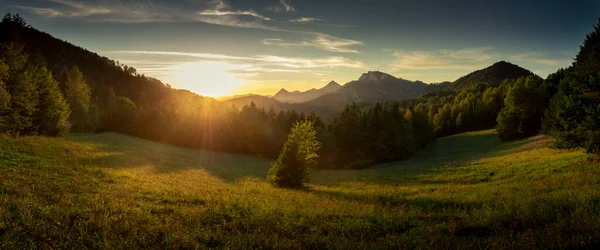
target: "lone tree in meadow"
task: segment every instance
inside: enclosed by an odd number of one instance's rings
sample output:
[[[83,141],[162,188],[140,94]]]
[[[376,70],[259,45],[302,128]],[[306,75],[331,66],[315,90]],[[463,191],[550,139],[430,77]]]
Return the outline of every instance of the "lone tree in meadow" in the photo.
[[[313,126],[313,121],[304,120],[295,123],[277,159],[272,165],[267,178],[269,182],[278,187],[293,188],[302,188],[309,179],[308,167],[316,163],[317,151],[320,147],[320,143],[316,140],[317,134]]]

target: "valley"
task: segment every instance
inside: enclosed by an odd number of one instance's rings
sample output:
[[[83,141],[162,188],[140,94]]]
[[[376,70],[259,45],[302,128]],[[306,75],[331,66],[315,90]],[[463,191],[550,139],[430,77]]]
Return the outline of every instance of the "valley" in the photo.
[[[366,170],[311,170],[311,186],[302,190],[276,189],[264,181],[270,161],[257,157],[179,148],[114,133],[90,134],[75,134],[65,138],[0,138],[0,172],[5,176],[0,187],[0,248],[115,248],[126,245],[133,248],[262,248],[383,248],[416,245],[424,247],[472,248],[555,247],[573,248],[598,246],[600,194],[596,187],[600,184],[600,175],[595,164],[588,162],[582,151],[548,149],[549,138],[539,136],[507,143],[502,143],[490,129],[440,139],[406,161],[386,164]]]

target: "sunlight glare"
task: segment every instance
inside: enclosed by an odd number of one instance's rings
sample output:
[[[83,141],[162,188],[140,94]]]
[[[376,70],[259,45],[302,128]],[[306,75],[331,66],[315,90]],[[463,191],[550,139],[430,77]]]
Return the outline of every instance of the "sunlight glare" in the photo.
[[[240,82],[231,71],[236,67],[228,63],[222,62],[201,61],[199,62],[186,62],[176,66],[172,74],[172,78],[177,88],[187,89],[204,96],[218,97],[222,96],[231,95],[236,89],[239,86]]]

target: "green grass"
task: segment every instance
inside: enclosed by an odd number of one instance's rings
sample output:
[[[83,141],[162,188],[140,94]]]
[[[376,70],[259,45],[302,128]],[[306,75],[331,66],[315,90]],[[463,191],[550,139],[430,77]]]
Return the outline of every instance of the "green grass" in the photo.
[[[587,161],[581,150],[564,151],[547,148],[548,139],[538,137],[507,143],[500,142],[492,130],[462,134],[440,139],[407,161],[383,165],[371,169],[351,171],[313,171],[311,186],[306,190],[287,190],[272,187],[264,181],[270,164],[268,160],[257,157],[179,148],[112,133],[71,136],[67,138],[24,137],[20,138],[0,137],[0,249],[49,248],[263,248],[287,249],[308,248],[370,249],[387,248],[598,248],[600,243],[600,166]]]

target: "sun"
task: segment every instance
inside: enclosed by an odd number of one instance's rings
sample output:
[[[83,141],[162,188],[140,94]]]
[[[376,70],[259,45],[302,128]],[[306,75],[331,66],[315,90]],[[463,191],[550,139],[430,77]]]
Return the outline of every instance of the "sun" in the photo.
[[[240,81],[230,71],[234,69],[231,64],[223,62],[216,62],[204,61],[200,62],[187,62],[180,64],[173,68],[171,79],[178,88],[187,89],[203,96],[220,97],[222,96],[231,95],[239,85]]]

